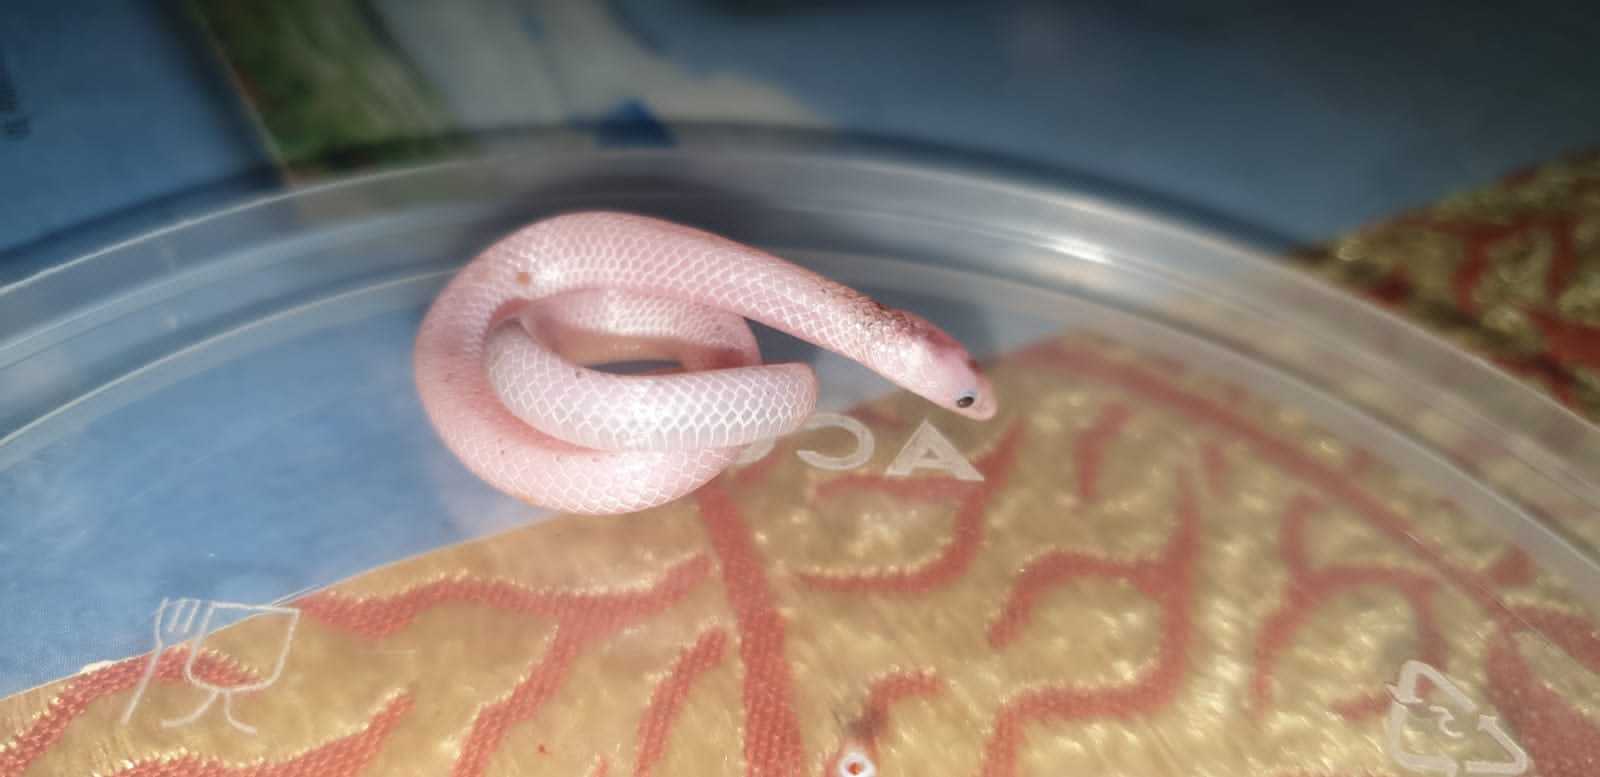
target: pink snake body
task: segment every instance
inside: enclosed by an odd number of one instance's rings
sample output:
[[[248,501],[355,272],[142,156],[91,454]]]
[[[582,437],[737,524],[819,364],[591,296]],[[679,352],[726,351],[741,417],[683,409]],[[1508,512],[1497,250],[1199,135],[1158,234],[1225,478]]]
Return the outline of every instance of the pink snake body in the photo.
[[[580,514],[622,513],[656,506],[690,493],[730,466],[746,446],[795,431],[810,417],[818,401],[818,379],[805,364],[763,364],[748,318],[864,364],[894,383],[962,416],[985,421],[997,412],[992,389],[967,351],[947,333],[913,313],[886,307],[848,287],[759,250],[705,232],[655,219],[615,212],[584,212],[556,216],[519,229],[484,250],[451,279],[425,315],[415,345],[414,372],[423,408],[446,446],[469,470],[495,488],[535,505]],[[683,370],[623,376],[591,368],[593,364],[628,360],[675,360]]]

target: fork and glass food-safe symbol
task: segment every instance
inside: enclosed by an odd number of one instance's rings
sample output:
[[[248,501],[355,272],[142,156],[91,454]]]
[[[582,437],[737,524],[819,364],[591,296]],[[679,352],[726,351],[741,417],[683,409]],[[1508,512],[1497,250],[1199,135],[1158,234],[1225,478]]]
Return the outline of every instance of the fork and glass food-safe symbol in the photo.
[[[254,605],[181,598],[175,600],[163,599],[156,613],[153,631],[154,643],[148,662],[121,719],[124,726],[128,724],[155,674],[162,656],[169,650],[189,642],[183,670],[183,678],[189,685],[208,692],[206,699],[191,713],[183,717],[162,721],[163,727],[170,728],[192,723],[209,710],[220,697],[225,718],[230,725],[243,733],[256,734],[258,729],[235,719],[232,704],[234,695],[258,692],[272,686],[282,676],[300,615],[299,609],[272,605]],[[235,613],[243,617],[272,616],[282,624],[277,652],[271,670],[260,680],[242,684],[220,685],[204,678],[197,668],[197,661],[205,652],[205,643],[215,628],[221,628],[219,614]]]
[[[1385,726],[1385,751],[1396,764],[1413,772],[1442,774],[1448,777],[1462,775],[1521,775],[1530,769],[1530,760],[1525,750],[1502,729],[1496,716],[1477,713],[1478,707],[1456,684],[1434,667],[1421,661],[1411,660],[1402,665],[1397,683],[1386,687],[1392,699]],[[1487,735],[1504,751],[1506,758],[1500,761],[1468,760],[1460,761],[1442,753],[1417,753],[1402,743],[1402,734],[1413,711],[1426,703],[1421,694],[1420,683],[1424,679],[1443,696],[1448,704],[1427,704],[1427,717],[1434,719],[1436,730],[1450,740],[1459,740],[1467,736],[1460,721],[1476,714],[1476,721],[1472,728]]]

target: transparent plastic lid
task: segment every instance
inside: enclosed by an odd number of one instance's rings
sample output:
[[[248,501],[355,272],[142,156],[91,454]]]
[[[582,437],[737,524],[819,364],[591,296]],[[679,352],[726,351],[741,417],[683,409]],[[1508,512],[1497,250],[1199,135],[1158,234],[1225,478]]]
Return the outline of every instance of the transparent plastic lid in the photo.
[[[0,290],[0,696],[0,774],[213,773],[259,765],[279,774],[869,774],[1589,774],[1600,755],[1600,430],[1438,338],[1281,265],[1260,249],[1096,195],[966,160],[808,139],[738,136],[661,149],[599,149],[529,140],[476,159],[349,180],[231,210],[100,251]],[[902,393],[862,367],[761,329],[764,354],[815,364],[824,393],[815,423],[686,499],[651,511],[614,517],[551,516],[486,488],[447,453],[421,415],[409,352],[422,311],[453,270],[507,230],[555,211],[614,208],[666,217],[762,247],[933,319],[980,355],[1001,394],[1002,415],[987,424],[964,421]]]

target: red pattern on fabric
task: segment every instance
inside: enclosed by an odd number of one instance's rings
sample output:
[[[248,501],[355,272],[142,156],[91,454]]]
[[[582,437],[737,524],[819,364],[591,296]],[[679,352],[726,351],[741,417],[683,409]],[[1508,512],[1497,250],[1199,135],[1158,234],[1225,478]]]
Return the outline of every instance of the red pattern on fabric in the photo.
[[[1511,636],[1522,631],[1535,631],[1584,666],[1600,673],[1600,628],[1578,615],[1540,607],[1507,605],[1494,586],[1524,583],[1533,575],[1527,555],[1510,551],[1479,570],[1451,562],[1400,516],[1353,482],[1351,471],[1366,467],[1359,453],[1343,466],[1329,465],[1243,416],[1161,377],[1093,351],[1050,344],[1028,350],[1014,361],[1107,383],[1243,445],[1311,490],[1289,504],[1280,525],[1279,550],[1291,577],[1278,607],[1261,623],[1248,709],[1257,717],[1270,706],[1272,670],[1300,626],[1333,595],[1361,586],[1384,586],[1403,596],[1417,616],[1418,659],[1443,668],[1448,648],[1436,627],[1430,599],[1441,586],[1451,586],[1483,609],[1498,630],[1486,659],[1490,696],[1515,728],[1545,777],[1594,775],[1600,729],[1534,676]],[[799,775],[806,764],[794,702],[794,680],[785,651],[786,630],[749,525],[722,482],[712,482],[695,496],[714,556],[694,556],[667,569],[655,584],[638,590],[596,592],[535,590],[508,582],[467,577],[431,582],[389,596],[353,597],[331,592],[313,593],[296,603],[309,618],[373,641],[405,628],[422,612],[444,603],[474,604],[557,621],[547,650],[509,692],[475,716],[452,774],[483,775],[515,724],[531,718],[561,686],[575,661],[592,642],[672,608],[716,569],[735,620],[742,677],[745,774],[760,777]],[[1194,479],[1185,468],[1175,473],[1174,525],[1165,548],[1154,559],[1114,559],[1067,551],[1049,551],[1016,573],[1006,599],[986,626],[989,645],[1002,652],[1029,626],[1040,598],[1049,589],[1083,577],[1124,580],[1162,609],[1163,640],[1151,667],[1133,682],[1095,689],[1043,685],[1018,691],[995,709],[979,772],[985,777],[1014,777],[1027,727],[1052,722],[1133,717],[1170,703],[1190,662],[1200,516]],[[860,490],[885,492],[903,499],[959,499],[952,537],[934,560],[914,568],[846,575],[801,573],[803,583],[817,590],[913,595],[955,583],[967,572],[984,539],[987,506],[1014,468],[1024,429],[1020,423],[1007,428],[977,464],[984,482],[849,475],[822,484],[813,495],[817,501]],[[233,767],[186,757],[139,762],[122,773],[139,777],[250,775],[353,775],[369,762],[412,701],[405,695],[380,712],[364,730],[280,763]],[[15,777],[60,737],[67,724],[93,700],[133,686],[144,664],[132,659],[75,680],[22,734],[0,749],[0,777]],[[1308,521],[1324,503],[1342,506],[1425,563],[1425,570],[1398,569],[1372,564],[1313,564],[1306,552]],[[654,693],[640,725],[636,775],[647,775],[658,764],[693,680],[725,659],[727,633],[711,628],[685,649]],[[854,735],[874,751],[894,703],[911,695],[936,693],[943,685],[936,673],[891,673],[873,684]],[[1105,450],[1129,418],[1125,405],[1106,407],[1080,439],[1074,463],[1079,493],[1094,501]],[[1227,491],[1231,477],[1220,443],[1205,439],[1200,446],[1200,470],[1212,495]],[[1336,713],[1357,718],[1382,713],[1388,698],[1376,692],[1334,702]],[[244,670],[202,656],[203,671],[223,685],[253,680]],[[163,655],[155,678],[165,681],[181,678],[182,656]],[[609,765],[600,757],[588,773],[604,777]]]
[[[874,759],[878,758],[881,740],[892,724],[891,712],[894,705],[904,699],[935,694],[944,690],[944,683],[936,671],[930,670],[915,671],[894,671],[878,678],[871,683],[861,717],[848,727],[843,742],[824,762],[822,777],[840,777],[840,761],[853,750],[859,750]]]
[[[1535,573],[1532,560],[1527,553],[1518,548],[1513,547],[1502,553],[1485,571],[1485,576],[1497,584],[1504,586],[1521,585],[1531,582]]]
[[[1600,772],[1600,726],[1571,707],[1561,695],[1538,681],[1506,631],[1493,637],[1485,661],[1489,682],[1486,695],[1510,723],[1518,742],[1528,753],[1540,777],[1593,777]]]
[[[792,777],[802,773],[804,756],[799,724],[793,708],[793,679],[784,649],[785,631],[783,620],[773,605],[765,573],[743,516],[719,484],[714,482],[698,491],[701,517],[721,567],[724,590],[736,620],[739,636],[739,653],[744,666],[742,698],[746,734],[744,738],[745,774],[749,777]]]
[[[1020,425],[1014,425],[1005,432],[993,449],[974,464],[985,480],[976,483],[947,479],[899,479],[867,475],[845,476],[818,489],[818,497],[854,490],[889,492],[899,499],[910,501],[942,501],[951,493],[961,495],[950,540],[935,558],[925,563],[902,569],[877,570],[863,573],[817,572],[798,572],[798,576],[810,589],[835,592],[917,594],[951,584],[967,570],[981,543],[988,504],[1002,489],[1013,466],[1022,437]]]
[[[1412,571],[1372,565],[1334,564],[1314,569],[1306,556],[1306,524],[1322,505],[1303,495],[1292,500],[1285,511],[1280,530],[1280,555],[1291,574],[1281,605],[1266,618],[1259,633],[1251,689],[1251,714],[1258,718],[1266,710],[1271,694],[1271,681],[1280,655],[1291,646],[1296,633],[1317,609],[1334,596],[1358,588],[1371,586],[1391,588],[1406,600],[1415,615],[1417,627],[1417,659],[1442,669],[1445,661],[1445,643],[1437,625],[1430,598],[1436,587],[1435,581]],[[1376,691],[1332,702],[1333,710],[1345,718],[1356,719],[1380,715],[1388,708],[1389,696]]]
[[[1546,275],[1546,288],[1554,295],[1565,289],[1577,267],[1574,234],[1577,223],[1571,216],[1555,216],[1539,213],[1525,215],[1515,220],[1503,223],[1494,223],[1473,221],[1465,222],[1418,215],[1395,221],[1453,237],[1461,241],[1463,259],[1452,277],[1452,290],[1456,307],[1466,315],[1476,315],[1482,312],[1477,296],[1477,292],[1492,265],[1491,252],[1504,243],[1533,234],[1547,234],[1554,242],[1554,256]]]
[[[1600,370],[1600,326],[1592,326],[1562,318],[1539,310],[1525,308],[1524,312],[1539,330],[1549,354],[1557,361],[1568,367],[1575,366]]]
[[[476,716],[452,771],[453,777],[480,777],[514,725],[534,715],[560,687],[585,644],[618,631],[639,620],[667,611],[707,578],[709,565],[703,557],[695,557],[672,568],[657,584],[641,591],[589,592],[533,592],[517,586],[471,585],[474,581],[445,581],[469,585],[424,586],[390,597],[348,600],[350,606],[326,607],[317,617],[338,613],[341,619],[332,621],[360,634],[379,633],[410,621],[417,611],[444,601],[462,601],[488,604],[512,611],[555,618],[558,623],[547,651],[506,697],[486,707]],[[422,591],[440,591],[461,597],[456,599],[416,595]],[[485,592],[502,594],[486,599]]]
[[[1136,396],[1156,403],[1196,424],[1221,431],[1233,439],[1250,445],[1264,460],[1347,509],[1426,564],[1439,579],[1478,605],[1496,626],[1509,632],[1531,630],[1540,634],[1589,667],[1600,649],[1600,633],[1573,626],[1583,621],[1514,610],[1499,596],[1488,574],[1453,563],[1401,517],[1350,480],[1301,449],[1204,398],[1139,369],[1090,350],[1047,343],[1021,352],[1016,361],[1110,383]],[[1394,586],[1414,602],[1423,600],[1424,577],[1417,573],[1392,570],[1363,570],[1344,566],[1323,571],[1330,576],[1324,586],[1331,588],[1376,582]],[[1286,628],[1268,626],[1268,632]],[[1426,611],[1419,610],[1419,618],[1426,618]],[[1304,616],[1282,615],[1287,620]]]
[[[724,657],[727,635],[721,628],[713,628],[708,630],[682,652],[665,678],[656,686],[637,732],[638,752],[633,773],[637,777],[648,777],[664,754],[670,733],[697,677],[720,664]]]
[[[147,655],[127,659],[79,676],[70,682],[63,691],[51,700],[46,709],[24,730],[0,747],[0,777],[16,777],[61,737],[70,723],[84,713],[91,704],[105,697],[132,689],[138,684],[150,661]],[[258,682],[259,678],[251,671],[237,666],[220,656],[203,651],[195,660],[195,673],[200,679],[221,687],[243,686]],[[187,648],[179,646],[161,653],[151,678],[155,683],[186,683],[185,668],[189,654]]]
[[[1582,616],[1530,605],[1516,607],[1513,613],[1521,626],[1536,631],[1560,647],[1568,655],[1591,671],[1600,674],[1600,626]]]
[[[1252,447],[1263,460],[1352,511],[1392,541],[1437,570],[1452,585],[1501,620],[1510,615],[1509,607],[1493,592],[1486,578],[1447,559],[1414,530],[1403,518],[1347,478],[1288,441],[1274,437],[1264,429],[1197,394],[1192,393],[1139,369],[1085,349],[1048,344],[1030,349],[1017,357],[1020,361],[1110,383],[1126,391],[1159,404],[1199,426],[1210,427]]]
[[[369,721],[359,732],[333,740],[294,757],[275,763],[231,765],[187,755],[145,760],[112,773],[112,777],[355,777],[366,769],[399,723],[413,707],[413,698],[408,694],[403,694],[392,700]]]
[[[1017,772],[1019,748],[1026,726],[1043,722],[1094,719],[1120,719],[1150,712],[1168,703],[1178,688],[1188,663],[1193,627],[1193,576],[1200,538],[1198,509],[1192,479],[1182,471],[1177,473],[1176,521],[1167,548],[1156,560],[1118,561],[1067,552],[1052,553],[1025,567],[1014,580],[1012,593],[999,616],[991,620],[990,644],[1001,650],[1026,626],[1038,597],[1046,588],[1079,577],[1099,577],[1126,580],[1162,607],[1164,628],[1161,645],[1154,666],[1135,682],[1108,687],[1087,689],[1052,686],[1032,688],[1016,694],[999,708],[992,724],[981,771],[982,777],[1013,777]]]
[[[307,617],[373,640],[395,633],[409,625],[418,614],[443,604],[479,604],[505,611],[585,624],[585,629],[612,628],[610,624],[595,621],[593,613],[601,612],[616,620],[655,611],[664,599],[677,599],[707,578],[711,570],[710,559],[698,555],[669,568],[658,585],[640,591],[587,591],[535,590],[510,582],[466,576],[427,583],[396,594],[371,597],[352,597],[333,591],[317,591],[294,602]]]

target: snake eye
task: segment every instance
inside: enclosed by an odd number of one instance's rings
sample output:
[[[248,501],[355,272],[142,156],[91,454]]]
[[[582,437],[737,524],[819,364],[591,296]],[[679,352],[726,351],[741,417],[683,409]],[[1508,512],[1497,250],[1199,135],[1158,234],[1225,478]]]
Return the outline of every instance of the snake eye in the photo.
[[[971,394],[964,394],[955,400],[955,405],[959,408],[967,408],[974,404],[976,398]]]

